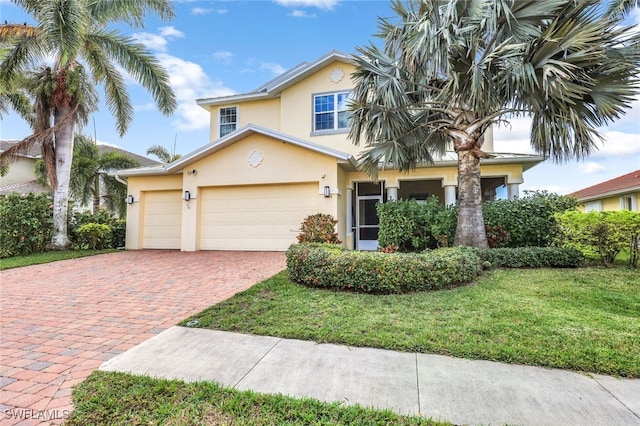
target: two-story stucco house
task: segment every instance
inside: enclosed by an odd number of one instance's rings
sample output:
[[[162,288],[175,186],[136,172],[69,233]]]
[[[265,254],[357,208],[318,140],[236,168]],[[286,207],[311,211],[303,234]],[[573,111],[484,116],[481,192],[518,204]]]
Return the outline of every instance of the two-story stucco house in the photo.
[[[354,69],[348,54],[332,52],[310,63],[303,63],[249,93],[223,97],[198,99],[197,103],[210,113],[210,143],[169,165],[128,170],[118,174],[128,179],[129,191],[127,249],[151,248],[193,250],[284,250],[295,241],[301,223],[306,216],[317,213],[328,213],[338,219],[338,236],[349,249],[376,250],[378,225],[375,203],[398,199],[423,199],[434,194],[447,204],[455,204],[457,187],[457,160],[454,152],[442,158],[434,165],[425,165],[407,174],[388,169],[380,170],[379,182],[372,182],[357,166],[358,153],[362,148],[348,140],[347,102],[353,83],[350,77]],[[542,161],[538,156],[496,153],[494,157],[483,161],[481,167],[483,192],[487,198],[493,197],[497,188],[503,186],[510,196],[517,195],[524,171]],[[487,135],[486,150],[493,151],[491,135]]]

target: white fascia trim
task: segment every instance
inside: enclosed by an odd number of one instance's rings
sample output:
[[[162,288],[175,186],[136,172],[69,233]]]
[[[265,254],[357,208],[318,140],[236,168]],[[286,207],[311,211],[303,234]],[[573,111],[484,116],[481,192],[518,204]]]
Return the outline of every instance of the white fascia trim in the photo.
[[[640,186],[636,186],[634,187],[630,187],[608,192],[581,198],[577,198],[579,202],[585,202],[601,200],[601,199],[625,195],[632,195],[635,193],[640,192]]]
[[[348,63],[352,62],[349,55],[337,51],[333,51],[310,63],[303,63],[297,66],[272,80],[251,93],[212,98],[196,99],[198,105],[206,109],[211,106],[225,103],[259,99],[279,96],[281,91],[293,84],[319,67],[330,61],[336,60]]]
[[[322,146],[268,129],[248,123],[248,125],[229,134],[220,139],[216,142],[206,145],[190,153],[178,160],[166,166],[167,172],[172,172],[180,170],[187,165],[240,140],[251,134],[258,133],[304,148],[336,158],[343,161],[354,162],[353,155]]]
[[[271,97],[271,94],[266,92],[261,92],[259,93],[253,93],[233,95],[222,97],[210,98],[206,98],[196,99],[196,103],[200,106],[209,111],[209,107],[214,105],[227,104],[230,102],[248,101],[253,100],[267,98]]]
[[[114,171],[108,173],[109,176],[118,177],[142,176],[159,175],[163,175],[168,174],[166,164],[159,167],[155,166],[144,168],[127,169]]]

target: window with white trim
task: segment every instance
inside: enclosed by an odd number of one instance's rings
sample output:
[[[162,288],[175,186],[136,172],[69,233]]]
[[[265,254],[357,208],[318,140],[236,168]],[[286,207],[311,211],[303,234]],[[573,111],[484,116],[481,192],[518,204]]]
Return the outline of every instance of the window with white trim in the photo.
[[[635,202],[635,198],[632,196],[624,196],[620,198],[620,202],[621,210],[626,210],[633,211],[636,209]]]
[[[313,131],[318,132],[336,130],[346,130],[348,127],[349,112],[347,110],[347,102],[349,99],[350,92],[338,92],[326,94],[313,95]]]
[[[219,109],[219,137],[222,137],[236,130],[237,126],[237,107],[227,107]]]

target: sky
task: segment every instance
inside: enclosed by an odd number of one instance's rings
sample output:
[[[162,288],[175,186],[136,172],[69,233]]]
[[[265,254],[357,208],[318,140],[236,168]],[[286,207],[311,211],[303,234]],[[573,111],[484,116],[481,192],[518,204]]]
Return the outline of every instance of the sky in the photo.
[[[375,35],[378,28],[378,17],[394,17],[389,1],[375,0],[268,0],[243,1],[174,1],[176,17],[167,23],[149,15],[143,28],[117,27],[121,32],[146,45],[168,72],[178,101],[178,109],[173,116],[167,117],[158,112],[149,94],[133,80],[128,80],[128,86],[135,108],[134,121],[122,139],[115,130],[115,121],[103,102],[83,132],[103,143],[115,145],[141,155],[152,145],[161,145],[184,155],[209,142],[209,114],[195,103],[195,99],[246,93],[302,62],[311,62],[333,50],[356,54],[356,47],[382,43]],[[543,163],[525,172],[522,190],[545,190],[561,194],[567,194],[609,179],[640,169],[640,95],[625,116],[607,128],[599,129],[604,138],[599,151],[587,159],[563,164]],[[495,130],[494,151],[508,153],[532,153],[529,143],[529,122],[525,119],[515,119],[507,126]],[[29,134],[29,127],[14,114],[4,115],[0,125],[0,139],[21,139]],[[6,0],[0,0],[0,22],[34,22],[17,7]],[[640,27],[640,11],[636,9],[627,19]]]

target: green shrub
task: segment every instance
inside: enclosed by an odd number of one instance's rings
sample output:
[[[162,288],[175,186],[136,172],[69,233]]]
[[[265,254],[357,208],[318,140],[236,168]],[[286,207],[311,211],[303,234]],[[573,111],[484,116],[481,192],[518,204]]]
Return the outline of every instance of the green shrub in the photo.
[[[51,201],[47,195],[31,193],[27,195],[12,193],[0,200],[0,257],[6,257],[44,251],[46,244],[51,240],[53,225]]]
[[[508,247],[547,246],[552,245],[558,234],[558,227],[554,215],[575,208],[578,201],[574,198],[552,194],[543,191],[526,191],[524,197],[507,200],[499,200],[483,203],[483,214],[490,247]],[[397,247],[404,252],[419,252],[428,248],[447,247],[453,245],[457,223],[457,207],[440,204],[438,198],[433,196],[424,203],[419,203],[414,200],[400,200],[377,205],[378,216],[380,220],[380,226],[378,238],[380,247]]]
[[[301,226],[300,234],[296,237],[299,243],[325,243],[340,244],[341,242],[338,237],[335,227],[338,222],[332,215],[319,213],[306,217]]]
[[[561,234],[557,239],[558,245],[575,248],[583,253],[586,257],[597,258],[605,264],[610,264],[622,250],[631,246],[634,236],[640,235],[640,213],[629,211],[593,211],[585,213],[572,211],[556,215]]]
[[[572,248],[550,247],[522,247],[518,248],[475,249],[482,262],[489,262],[491,267],[516,268],[538,268],[542,267],[561,268],[573,268],[581,266],[584,262],[584,257],[581,252]]]
[[[90,223],[107,225],[109,228],[109,235],[104,237],[101,241],[102,248],[116,248],[125,246],[126,228],[126,220],[117,218],[110,212],[104,209],[100,209],[94,213],[86,211],[84,212],[76,212],[69,215],[68,231],[70,240],[74,248],[79,249],[86,249],[92,247],[84,237],[80,235],[78,231],[82,226]]]
[[[95,250],[104,248],[110,246],[111,229],[107,224],[88,223],[81,226],[76,230],[79,240],[79,244]]]
[[[402,200],[377,204],[377,211],[380,225],[378,237],[379,245],[383,247],[395,247],[404,252],[420,252],[429,248],[445,247],[452,245],[456,225],[457,215],[454,208],[448,207],[440,203],[437,197],[432,196],[423,203],[419,203],[415,200]]]
[[[552,245],[559,233],[556,221],[555,214],[575,209],[577,202],[576,198],[549,193],[545,191],[525,191],[525,197],[506,200],[489,201],[483,204],[483,213],[485,224],[489,230],[500,229],[505,235],[498,241],[494,241],[496,247],[543,247]]]
[[[479,274],[479,259],[472,249],[458,247],[442,249],[420,253],[392,253],[348,251],[338,246],[303,244],[294,244],[287,251],[287,265],[290,277],[293,281],[310,286],[370,293],[388,294],[447,288],[457,284],[472,282]]]
[[[111,224],[111,236],[112,248],[117,248],[124,247],[126,242],[126,219],[120,219],[115,221],[115,222]]]

